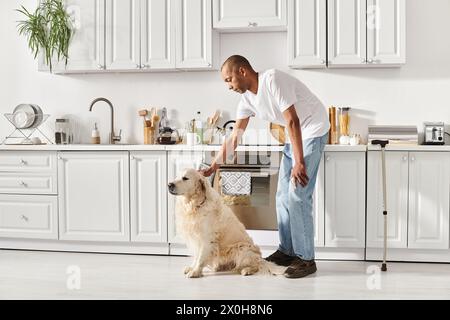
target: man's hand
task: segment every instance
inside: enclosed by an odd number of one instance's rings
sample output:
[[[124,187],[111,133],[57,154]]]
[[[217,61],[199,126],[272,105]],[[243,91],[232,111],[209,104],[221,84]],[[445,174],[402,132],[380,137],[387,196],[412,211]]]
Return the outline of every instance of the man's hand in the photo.
[[[298,163],[293,167],[291,175],[291,180],[295,188],[299,183],[302,187],[306,187],[309,181],[309,177],[307,175],[306,167],[304,163],[305,162],[301,163]]]
[[[207,169],[199,170],[200,174],[201,174],[206,177],[208,177],[212,175],[218,168],[218,165],[214,164],[213,164]]]

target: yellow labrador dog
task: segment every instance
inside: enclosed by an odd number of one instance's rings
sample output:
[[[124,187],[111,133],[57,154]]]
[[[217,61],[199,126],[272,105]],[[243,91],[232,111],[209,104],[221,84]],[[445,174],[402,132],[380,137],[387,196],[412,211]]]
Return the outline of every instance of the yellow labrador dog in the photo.
[[[194,260],[191,266],[186,267],[184,272],[190,278],[201,277],[204,267],[208,267],[215,271],[233,271],[245,275],[251,275],[256,273],[277,274],[282,274],[285,269],[263,259],[259,247],[255,245],[247,233],[243,224],[239,221],[230,208],[223,203],[220,195],[212,188],[207,180],[194,169],[189,169],[183,173],[181,178],[172,182],[168,186],[170,193],[179,197],[176,208],[176,225],[177,229],[194,255]]]

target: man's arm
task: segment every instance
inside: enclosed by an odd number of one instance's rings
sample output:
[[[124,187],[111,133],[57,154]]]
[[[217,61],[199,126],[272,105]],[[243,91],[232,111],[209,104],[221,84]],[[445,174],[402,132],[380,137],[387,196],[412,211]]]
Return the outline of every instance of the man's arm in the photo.
[[[293,105],[283,112],[283,115],[286,121],[290,139],[293,149],[293,153],[295,161],[295,165],[292,169],[291,178],[296,187],[299,183],[303,188],[308,184],[309,178],[307,174],[306,168],[304,160],[303,150],[302,135],[300,121],[297,114],[295,107]]]
[[[224,142],[218,154],[214,160],[209,168],[200,172],[207,177],[214,173],[220,166],[220,164],[223,164],[225,159],[227,155],[233,154],[236,149],[241,138],[246,129],[249,122],[249,118],[244,118],[246,119],[241,119],[237,120],[237,121],[230,138]]]

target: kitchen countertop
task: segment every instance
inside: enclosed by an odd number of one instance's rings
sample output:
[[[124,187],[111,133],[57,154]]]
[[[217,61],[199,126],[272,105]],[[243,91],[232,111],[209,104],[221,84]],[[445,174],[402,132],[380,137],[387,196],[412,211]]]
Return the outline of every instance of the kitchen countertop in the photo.
[[[194,146],[180,145],[144,145],[122,144],[111,145],[103,144],[98,145],[90,144],[76,144],[64,145],[49,144],[45,145],[0,145],[0,151],[77,151],[197,151],[201,152],[206,151],[218,151],[221,145],[198,145]],[[439,146],[413,145],[388,145],[385,151],[416,151],[439,152],[450,152],[450,145]],[[359,145],[355,146],[343,145],[326,145],[324,152],[358,152],[375,151],[380,150],[380,146],[366,145]],[[285,146],[277,145],[263,145],[259,146],[253,145],[242,145],[238,147],[237,151],[251,151],[255,152],[282,151]]]
[[[324,151],[327,152],[364,152],[367,150],[367,146],[365,145],[358,145],[354,146],[346,145],[326,145]]]
[[[221,145],[199,145],[195,146],[179,145],[142,145],[122,144],[110,145],[102,144],[98,145],[90,144],[76,144],[64,145],[48,144],[46,145],[0,145],[0,150],[19,151],[201,151],[217,151],[220,149]],[[238,147],[237,151],[251,151],[255,152],[282,151],[285,146],[277,145],[264,145],[260,146],[252,145],[242,145]],[[331,145],[326,145],[325,151],[365,152],[368,149],[366,145],[351,146]]]
[[[450,145],[442,145],[444,146],[438,145],[387,145],[386,147],[386,151],[411,151],[438,152],[449,152],[450,150]],[[370,145],[368,146],[367,147],[368,151],[377,151],[381,150],[380,146],[376,146]]]
[[[220,149],[221,145],[198,145],[194,146],[180,145],[144,145],[122,144],[109,145],[107,144],[74,144],[64,145],[49,144],[45,145],[0,145],[0,150],[21,151],[216,151]],[[284,146],[244,146],[238,146],[238,151],[282,151]]]

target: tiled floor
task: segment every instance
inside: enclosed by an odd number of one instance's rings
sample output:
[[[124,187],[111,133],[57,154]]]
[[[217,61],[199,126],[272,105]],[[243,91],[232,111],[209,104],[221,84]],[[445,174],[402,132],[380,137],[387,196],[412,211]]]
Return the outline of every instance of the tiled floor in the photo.
[[[281,276],[254,276],[244,277],[233,274],[212,274],[208,271],[201,279],[186,279],[181,270],[191,261],[189,257],[93,254],[0,250],[0,299],[184,299],[333,299],[450,299],[450,264],[420,264],[392,263],[388,265],[388,272],[382,274],[378,272],[379,263],[347,261],[317,261],[318,271],[315,275],[301,279],[287,279]]]

